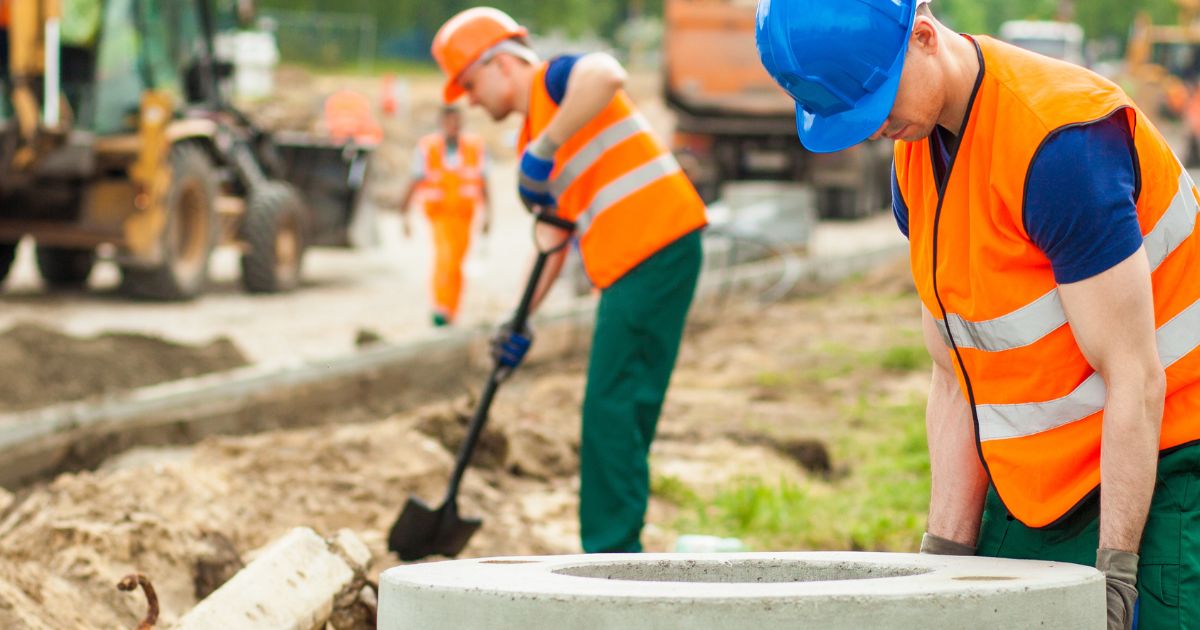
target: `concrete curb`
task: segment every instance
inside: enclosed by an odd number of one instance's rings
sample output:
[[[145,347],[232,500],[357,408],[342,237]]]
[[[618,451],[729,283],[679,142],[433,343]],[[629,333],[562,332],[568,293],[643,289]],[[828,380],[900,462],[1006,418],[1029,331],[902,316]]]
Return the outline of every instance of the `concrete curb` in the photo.
[[[535,630],[561,628],[581,630],[663,630],[681,628],[752,630],[775,628],[959,630],[963,628],[990,630],[1043,627],[1064,630],[1100,630],[1106,625],[1104,576],[1093,568],[1074,564],[987,558],[884,553],[794,552],[784,553],[592,555],[476,559],[400,566],[381,574],[378,625],[379,630],[444,627],[465,630]]]
[[[136,389],[103,399],[55,405],[29,411],[0,414],[0,486],[15,487],[60,471],[93,468],[108,456],[134,446],[191,443],[213,434],[242,434],[281,428],[316,425],[335,413],[342,421],[373,420],[442,398],[471,384],[481,373],[480,364],[489,330],[479,328],[441,333],[437,337],[394,345],[369,346],[355,353],[291,365],[254,366]],[[795,289],[829,284],[897,258],[906,248],[898,246],[850,255],[754,263],[722,271],[709,270],[702,276],[694,313],[701,314],[713,306],[708,298],[758,292],[784,294]],[[537,318],[538,339],[531,361],[586,349],[594,313],[594,302],[587,299],[582,307]]]

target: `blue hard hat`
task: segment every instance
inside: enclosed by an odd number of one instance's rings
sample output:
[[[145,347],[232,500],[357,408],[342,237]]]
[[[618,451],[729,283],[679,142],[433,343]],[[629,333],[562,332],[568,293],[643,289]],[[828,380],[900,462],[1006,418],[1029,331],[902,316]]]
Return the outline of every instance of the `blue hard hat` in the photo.
[[[847,148],[865,140],[883,124],[893,107],[919,0],[760,0],[757,11],[756,39],[759,55],[766,70],[796,101],[797,132],[804,146],[813,152],[832,152]]]

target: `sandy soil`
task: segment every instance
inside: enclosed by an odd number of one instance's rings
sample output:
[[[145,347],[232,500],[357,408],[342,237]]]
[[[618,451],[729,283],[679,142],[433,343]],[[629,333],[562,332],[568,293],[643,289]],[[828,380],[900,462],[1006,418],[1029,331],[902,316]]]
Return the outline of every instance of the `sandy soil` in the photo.
[[[372,575],[399,561],[385,552],[385,534],[408,494],[439,502],[472,401],[465,397],[373,423],[210,439],[190,448],[133,451],[112,459],[97,471],[62,475],[48,484],[0,497],[0,628],[132,628],[145,610],[142,598],[115,590],[119,577],[136,570],[150,575],[161,596],[164,623],[176,619],[262,547],[295,526],[310,526],[326,536],[345,526],[359,533],[376,555]],[[841,405],[868,384],[851,375],[822,386],[801,385],[783,390],[764,386],[763,373],[796,373],[818,361],[820,344],[857,340],[868,348],[886,343],[898,328],[915,329],[919,313],[915,299],[880,302],[866,298],[906,289],[895,271],[824,298],[790,301],[765,307],[752,302],[731,305],[718,318],[693,322],[652,455],[654,472],[678,477],[699,490],[753,474],[765,479],[823,477],[832,469],[848,469],[824,446],[838,430]],[[531,367],[508,382],[493,410],[492,423],[463,486],[460,504],[463,514],[484,516],[485,524],[464,553],[471,556],[578,552],[576,512],[578,419],[584,368],[579,360]],[[644,536],[648,550],[668,550],[678,532],[672,530],[675,507],[655,497]],[[918,393],[928,384],[904,375],[872,379],[871,386]]]
[[[18,324],[0,335],[0,370],[5,376],[0,381],[0,411],[30,408],[57,402],[65,402],[241,366],[247,362],[232,342],[223,338],[203,346],[186,346],[143,335],[111,333],[89,338],[75,337],[28,322]]]

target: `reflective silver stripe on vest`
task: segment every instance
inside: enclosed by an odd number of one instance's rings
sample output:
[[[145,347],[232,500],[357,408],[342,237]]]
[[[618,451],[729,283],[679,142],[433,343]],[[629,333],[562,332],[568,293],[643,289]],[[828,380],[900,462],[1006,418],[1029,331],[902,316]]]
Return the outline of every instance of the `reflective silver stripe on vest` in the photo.
[[[1056,428],[1087,417],[1103,409],[1106,401],[1106,387],[1099,374],[1093,373],[1068,395],[1051,401],[1032,403],[988,405],[977,405],[980,440],[992,440],[1029,436]],[[1200,301],[1197,301],[1159,328],[1156,332],[1158,351],[1163,367],[1167,368],[1200,346]]]
[[[1179,179],[1179,188],[1168,209],[1149,233],[1143,238],[1152,271],[1156,269],[1166,258],[1171,253],[1193,233],[1200,208],[1196,202],[1193,192],[1194,184],[1185,168]]]
[[[598,162],[605,152],[611,148],[640,133],[653,131],[649,125],[640,114],[636,112],[610,125],[599,133],[565,163],[551,183],[551,192],[556,198],[561,196],[578,177]]]
[[[954,313],[947,315],[953,339],[959,348],[975,348],[987,351],[999,351],[1030,345],[1067,322],[1057,289],[1054,289],[1022,308],[995,319],[976,322],[969,321]],[[938,329],[948,347],[950,342],[943,322],[939,319]]]
[[[955,343],[959,348],[973,348],[991,352],[996,352],[1023,347],[1035,343],[1067,322],[1057,290],[1053,289],[1022,308],[994,319],[974,322],[952,313],[948,314],[949,327]],[[1178,179],[1178,189],[1168,208],[1154,227],[1143,239],[1151,270],[1155,271],[1167,257],[1193,233],[1200,208],[1193,195],[1193,181],[1184,169]],[[944,321],[937,318],[938,330],[946,344],[951,345]]]
[[[601,189],[592,200],[589,206],[577,219],[577,234],[584,234],[596,218],[606,210],[639,190],[660,179],[681,171],[680,167],[673,155],[668,153],[659,156],[617,178]]]
[[[523,173],[518,174],[518,181],[520,186],[532,192],[539,193],[546,193],[549,189],[549,183],[545,181],[536,181],[529,178]]]

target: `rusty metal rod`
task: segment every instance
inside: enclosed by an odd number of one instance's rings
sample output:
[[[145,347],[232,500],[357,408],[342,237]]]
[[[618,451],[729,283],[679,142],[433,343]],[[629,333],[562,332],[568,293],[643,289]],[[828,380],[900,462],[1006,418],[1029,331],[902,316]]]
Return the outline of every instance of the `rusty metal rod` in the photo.
[[[154,589],[148,578],[143,574],[138,573],[128,575],[121,579],[117,586],[120,591],[134,591],[139,584],[143,590],[147,601],[148,611],[146,615],[135,630],[152,630],[159,616],[159,608],[158,599]]]

